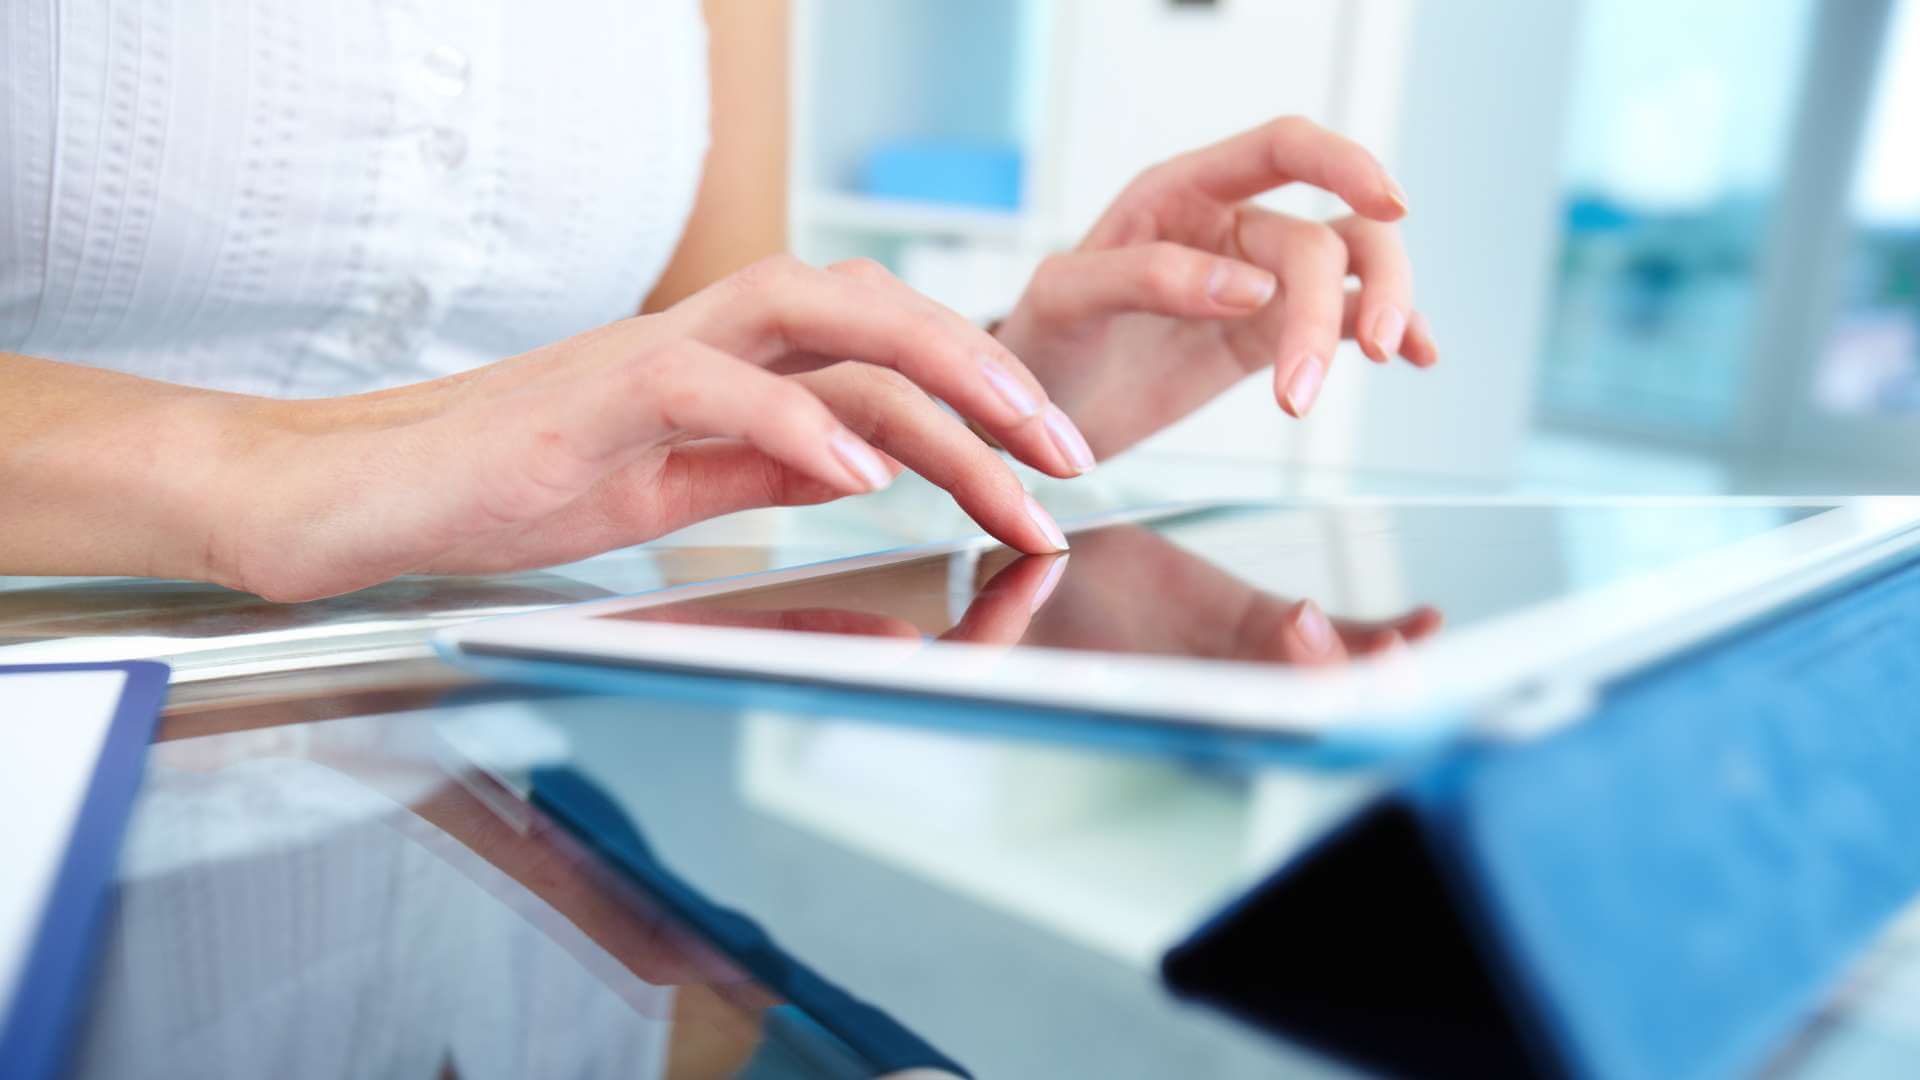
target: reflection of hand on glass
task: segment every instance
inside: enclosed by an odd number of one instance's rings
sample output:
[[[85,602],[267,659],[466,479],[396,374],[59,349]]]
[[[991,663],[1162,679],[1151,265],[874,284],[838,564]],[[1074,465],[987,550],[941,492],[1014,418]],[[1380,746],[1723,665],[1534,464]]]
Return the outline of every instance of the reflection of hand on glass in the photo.
[[[1259,661],[1308,666],[1336,664],[1375,655],[1429,637],[1441,627],[1441,613],[1424,606],[1382,621],[1330,617],[1311,599],[1269,595],[1142,527],[1116,526],[1078,534],[1072,554],[1022,556],[1005,548],[986,555],[975,574],[982,579],[964,613],[954,621],[947,607],[949,561],[934,558],[852,575],[835,575],[629,612],[619,617],[645,621],[1010,646],[1015,643],[1069,649]]]
[[[645,984],[676,988],[670,1054],[703,1063],[701,1071],[730,1071],[744,1063],[762,1037],[760,1013],[779,1002],[716,950],[685,929],[646,895],[612,876],[565,831],[537,816],[529,828],[515,827],[461,784],[447,783],[422,796],[399,790],[391,790],[413,813],[531,892]],[[357,779],[376,787],[386,786],[374,770],[356,769]]]
[[[282,938],[273,983],[322,1017],[374,1009],[380,1054],[427,1042],[453,1046],[517,995],[557,994],[582,1009],[568,1035],[580,1045],[622,1046],[664,1040],[670,1056],[698,1060],[692,1075],[730,1075],[764,1037],[761,1015],[776,999],[649,898],[602,869],[566,830],[464,767],[453,774],[441,725],[461,726],[457,706],[452,717],[391,715],[171,741],[155,748],[158,822],[142,842],[150,853],[193,852],[189,862],[157,879],[141,873],[129,879],[150,894],[135,906],[150,938],[159,931],[180,954],[225,977],[192,1010],[162,1009],[203,1028],[209,1015],[229,1024],[261,1015],[247,995],[259,973],[257,942]],[[514,771],[530,763],[564,760],[537,712],[518,716],[503,730],[499,708],[475,706],[490,736],[488,762]],[[155,904],[153,891],[196,897],[232,884],[233,851],[247,851],[246,898],[237,927],[180,930],[175,900]],[[114,974],[138,996],[178,981],[133,962]],[[553,1042],[549,1032],[519,1031],[508,1045]],[[395,961],[418,965],[417,976],[391,986]]]
[[[750,595],[743,604],[723,606],[699,601],[638,610],[627,617],[647,621],[709,626],[917,639],[928,636],[906,616],[829,606],[755,607]],[[1026,634],[1033,614],[1046,602],[1060,580],[1068,556],[1064,554],[1024,556],[1000,566],[973,599],[965,613],[950,628],[935,635],[939,641],[1008,645],[1020,642]]]
[[[1112,527],[1074,536],[1073,570],[1033,619],[1025,644],[1106,651],[1179,655],[1315,666],[1331,665],[1378,654],[1433,635],[1442,625],[1441,613],[1425,606],[1390,619],[1374,621],[1329,618],[1312,599],[1290,600],[1265,593],[1148,530],[1134,527]],[[981,592],[990,594],[999,576],[1029,560],[1019,559],[1003,570]]]

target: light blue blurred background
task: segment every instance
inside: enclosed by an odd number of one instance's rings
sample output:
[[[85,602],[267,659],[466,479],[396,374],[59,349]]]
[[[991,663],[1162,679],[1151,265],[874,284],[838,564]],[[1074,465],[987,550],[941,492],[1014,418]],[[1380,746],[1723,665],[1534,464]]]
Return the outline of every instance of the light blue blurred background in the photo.
[[[1920,0],[1603,0],[1534,4],[1513,0],[797,0],[794,240],[810,258],[877,255],[931,294],[978,318],[1003,310],[1041,254],[1073,243],[1130,174],[1170,154],[1279,114],[1304,113],[1372,145],[1406,182],[1415,208],[1406,230],[1445,359],[1439,371],[1373,370],[1349,353],[1312,422],[1285,421],[1257,382],[1157,441],[1161,450],[1466,478],[1537,490],[1794,492],[1920,491]],[[1340,211],[1332,200],[1289,191],[1275,205],[1326,216]]]

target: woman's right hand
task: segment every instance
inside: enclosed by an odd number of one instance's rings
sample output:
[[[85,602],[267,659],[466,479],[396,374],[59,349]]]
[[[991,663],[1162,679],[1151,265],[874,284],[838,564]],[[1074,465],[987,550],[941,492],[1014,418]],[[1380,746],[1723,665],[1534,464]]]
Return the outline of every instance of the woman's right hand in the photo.
[[[561,563],[646,540],[709,517],[752,507],[819,502],[882,488],[904,465],[940,485],[992,535],[1027,553],[1061,550],[1065,539],[1001,458],[928,395],[947,402],[1023,461],[1052,476],[1073,476],[1092,465],[1085,444],[1024,365],[992,337],[863,260],[821,271],[779,256],[756,264],[657,314],[625,320],[475,371],[378,394],[304,402],[239,401],[247,417],[211,484],[208,577],[269,598],[292,601],[347,592],[406,573],[495,573]]]

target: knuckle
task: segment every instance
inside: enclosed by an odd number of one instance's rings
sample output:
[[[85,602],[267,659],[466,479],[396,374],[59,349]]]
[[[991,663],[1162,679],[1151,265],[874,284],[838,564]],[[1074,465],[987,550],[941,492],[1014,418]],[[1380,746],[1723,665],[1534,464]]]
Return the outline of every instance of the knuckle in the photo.
[[[1154,163],[1139,173],[1128,187],[1146,190],[1151,190],[1163,186],[1178,165],[1190,155],[1182,154]]]
[[[759,460],[756,486],[761,504],[767,506],[786,506],[799,501],[794,494],[794,476],[791,471],[775,458],[763,457]]]
[[[881,398],[891,400],[912,399],[921,396],[920,390],[910,378],[895,369],[874,365],[862,365],[861,377],[867,392]]]
[[[831,271],[861,280],[875,282],[892,280],[894,275],[879,261],[870,257],[859,257],[836,262],[827,268]]]
[[[682,380],[672,381],[655,389],[655,407],[661,416],[674,426],[686,426],[705,413],[710,400],[707,390],[697,380]]]
[[[1072,279],[1072,256],[1060,253],[1053,253],[1042,259],[1035,269],[1028,293],[1036,311],[1049,316],[1058,314],[1066,307],[1069,283]]]
[[[1347,265],[1349,253],[1344,239],[1330,226],[1319,223],[1306,223],[1297,232],[1290,245],[1297,257],[1318,269],[1342,269]]]
[[[1139,173],[1126,187],[1116,202],[1116,206],[1140,208],[1148,206],[1165,194],[1178,189],[1183,182],[1182,167],[1193,157],[1193,153],[1186,153],[1158,162]],[[1130,221],[1128,225],[1137,226],[1138,222]]]
[[[648,393],[665,384],[683,379],[694,365],[691,353],[684,342],[677,340],[658,344],[637,355],[632,363],[623,366],[620,370],[621,388],[629,392]]]
[[[780,253],[763,257],[732,274],[730,280],[750,292],[756,292],[771,289],[790,282],[799,276],[803,266],[798,259],[788,253]]]
[[[702,369],[704,365],[687,349],[676,344],[663,346],[650,352],[637,363],[626,369],[626,382],[622,390],[646,403],[672,423],[679,424],[704,411],[711,394],[710,379]]]
[[[1116,246],[1128,246],[1140,243],[1160,233],[1160,223],[1153,209],[1156,199],[1153,187],[1146,187],[1142,195],[1117,208],[1112,217],[1112,240]],[[1171,183],[1172,171],[1161,173],[1162,179],[1151,182],[1163,188]]]
[[[869,366],[868,372],[862,378],[862,390],[854,410],[862,426],[867,430],[870,440],[885,441],[891,438],[892,433],[905,427],[924,427],[922,411],[930,406],[929,399],[910,378],[892,369]]]
[[[915,330],[930,340],[946,341],[954,336],[953,329],[942,309],[927,307],[916,307],[910,314]]]
[[[1054,252],[1044,257],[1035,268],[1034,280],[1049,283],[1056,282],[1069,274],[1071,260],[1068,255],[1058,252]]]
[[[1316,123],[1302,114],[1288,114],[1275,119],[1269,123],[1267,134],[1279,140],[1292,140],[1311,135],[1319,129]]]
[[[1146,250],[1144,273],[1147,286],[1156,295],[1171,297],[1184,295],[1192,285],[1193,268],[1185,250],[1171,242],[1157,242]]]
[[[767,386],[767,407],[771,413],[790,420],[828,425],[832,419],[829,412],[816,396],[796,382],[779,378]]]

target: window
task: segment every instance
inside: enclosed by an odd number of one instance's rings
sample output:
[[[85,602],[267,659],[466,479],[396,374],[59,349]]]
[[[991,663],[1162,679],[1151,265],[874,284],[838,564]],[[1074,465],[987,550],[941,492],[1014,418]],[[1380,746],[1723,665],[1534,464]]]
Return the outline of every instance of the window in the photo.
[[[1563,239],[1541,368],[1539,411],[1550,422],[1661,432],[1707,441],[1725,435],[1734,423],[1755,334],[1769,226],[1784,177],[1816,0],[1608,0],[1584,6],[1568,134]]]
[[[1813,396],[1816,407],[1837,415],[1890,414],[1908,416],[1920,413],[1920,1],[1905,0],[1895,14],[1866,131],[1864,151],[1851,202],[1848,246],[1836,320],[1815,369]]]

